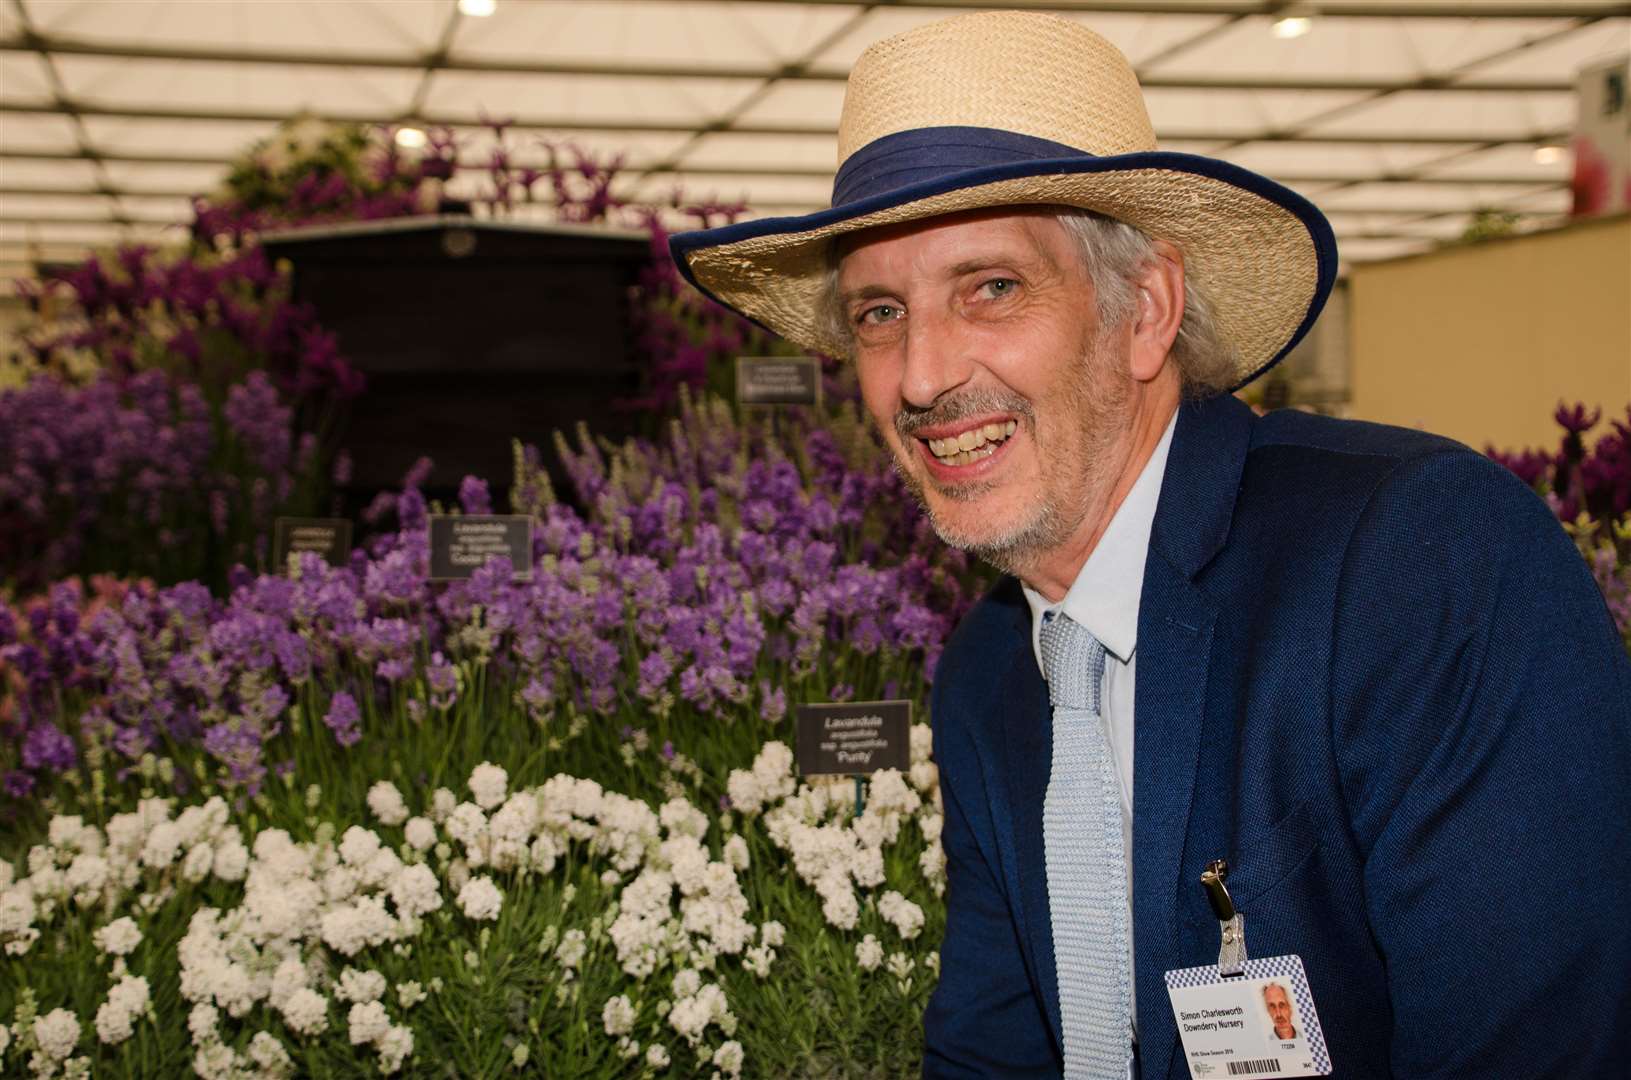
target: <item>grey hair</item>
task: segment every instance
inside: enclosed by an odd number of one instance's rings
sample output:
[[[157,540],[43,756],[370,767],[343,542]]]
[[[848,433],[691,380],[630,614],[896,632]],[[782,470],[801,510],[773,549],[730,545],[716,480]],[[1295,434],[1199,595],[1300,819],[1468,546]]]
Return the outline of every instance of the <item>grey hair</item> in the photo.
[[[1083,266],[1096,291],[1099,322],[1106,327],[1119,326],[1136,315],[1135,279],[1157,256],[1154,241],[1144,231],[1130,224],[1087,209],[1059,208],[1056,217],[1077,242]],[[1184,266],[1184,310],[1169,355],[1179,372],[1185,396],[1200,397],[1228,391],[1238,381],[1236,357],[1219,332],[1214,308],[1207,290],[1191,264]]]
[[[1060,206],[1052,208],[1057,219],[1076,242],[1084,270],[1095,287],[1098,320],[1103,328],[1119,326],[1136,314],[1135,278],[1157,255],[1154,240],[1136,226],[1087,209]],[[1239,379],[1235,352],[1222,338],[1208,291],[1191,264],[1184,267],[1184,312],[1169,355],[1179,373],[1185,396],[1204,397],[1230,390]],[[836,241],[828,246],[826,271],[816,310],[817,328],[829,341],[851,343],[852,330],[841,304],[838,285],[839,246]]]

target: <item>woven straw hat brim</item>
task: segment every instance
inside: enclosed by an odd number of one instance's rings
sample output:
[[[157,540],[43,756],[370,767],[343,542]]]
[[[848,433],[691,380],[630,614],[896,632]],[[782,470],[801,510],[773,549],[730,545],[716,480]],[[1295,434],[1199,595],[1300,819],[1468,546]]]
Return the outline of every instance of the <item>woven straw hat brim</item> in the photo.
[[[1010,163],[961,171],[804,216],[762,219],[672,236],[669,247],[683,274],[705,294],[801,347],[835,356],[847,355],[847,343],[830,337],[817,317],[832,239],[847,233],[975,209],[1009,205],[1060,205],[1090,209],[1135,225],[1153,237],[1175,243],[1184,253],[1187,271],[1205,286],[1221,335],[1237,356],[1237,389],[1271,367],[1301,339],[1316,318],[1336,279],[1337,257],[1334,235],[1324,216],[1302,196],[1258,174],[1216,159],[1161,150],[1100,157],[1086,155]]]

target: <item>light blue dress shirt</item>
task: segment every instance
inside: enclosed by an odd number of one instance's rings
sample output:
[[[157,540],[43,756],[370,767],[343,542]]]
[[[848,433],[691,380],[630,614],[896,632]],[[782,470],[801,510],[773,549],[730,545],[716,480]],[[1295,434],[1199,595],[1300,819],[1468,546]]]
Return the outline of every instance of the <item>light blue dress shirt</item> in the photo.
[[[1133,810],[1134,702],[1137,626],[1145,562],[1176,419],[1175,411],[1154,451],[1061,602],[1050,606],[1043,596],[1026,585],[1023,590],[1032,614],[1033,648],[1041,670],[1039,632],[1045,613],[1060,610],[1094,634],[1107,651],[1100,701],[1120,792],[1124,849],[1127,854],[1129,926],[1131,922],[1133,856],[1132,833]],[[1133,985],[1134,1017],[1136,1013],[1136,981]]]

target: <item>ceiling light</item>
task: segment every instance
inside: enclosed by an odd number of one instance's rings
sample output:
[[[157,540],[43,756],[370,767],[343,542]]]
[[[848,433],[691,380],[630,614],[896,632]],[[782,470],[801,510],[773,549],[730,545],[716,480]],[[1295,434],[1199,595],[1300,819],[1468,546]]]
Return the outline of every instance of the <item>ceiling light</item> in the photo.
[[[1535,163],[1541,165],[1554,165],[1563,159],[1564,152],[1562,147],[1554,144],[1544,144],[1536,147],[1533,152],[1532,157]]]
[[[402,127],[395,132],[395,140],[398,146],[409,149],[417,149],[423,147],[427,141],[427,136],[423,130],[413,127]]]
[[[458,9],[461,14],[472,17],[487,17],[492,15],[496,8],[496,0],[458,0]]]
[[[1271,31],[1278,39],[1293,39],[1307,34],[1312,28],[1312,18],[1305,16],[1291,15],[1280,18],[1272,24]]]

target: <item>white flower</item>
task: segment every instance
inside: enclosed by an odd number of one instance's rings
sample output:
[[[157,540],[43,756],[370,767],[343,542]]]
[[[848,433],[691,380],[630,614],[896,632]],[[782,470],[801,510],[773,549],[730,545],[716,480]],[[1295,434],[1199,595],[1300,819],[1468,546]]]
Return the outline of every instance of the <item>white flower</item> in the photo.
[[[432,795],[432,799],[430,816],[432,821],[438,824],[442,823],[452,812],[458,803],[456,795],[447,788],[437,788]]]
[[[361,867],[368,863],[381,849],[382,843],[377,834],[360,826],[352,825],[343,835],[338,850],[341,859],[350,867]]]
[[[399,1004],[403,1009],[407,1009],[424,1000],[428,996],[420,983],[416,981],[409,981],[398,984],[397,995]]]
[[[109,879],[111,867],[108,861],[98,854],[80,853],[75,855],[65,875],[66,883],[80,903],[88,904],[95,901]]]
[[[883,953],[882,946],[872,934],[867,934],[856,946],[855,951],[858,965],[862,970],[873,971],[879,966],[883,959]]]
[[[34,1036],[40,1052],[50,1061],[59,1062],[69,1057],[78,1041],[81,1033],[81,1025],[73,1013],[64,1008],[58,1008],[34,1021]]]
[[[507,792],[508,774],[502,767],[485,762],[475,767],[467,784],[477,803],[483,810],[490,810],[504,801]]]
[[[389,887],[389,893],[398,912],[409,916],[423,916],[441,908],[442,902],[438,881],[434,873],[425,864],[417,864],[405,868],[396,874]]]
[[[363,948],[380,944],[393,937],[397,929],[397,922],[384,908],[383,899],[377,896],[370,896],[331,909],[322,916],[320,930],[323,941],[338,952],[347,957],[353,956]]]
[[[248,1057],[261,1068],[263,1077],[286,1077],[293,1072],[293,1063],[283,1045],[275,1036],[265,1031],[260,1031],[252,1038],[248,1050]]]
[[[603,1008],[602,1017],[605,1031],[608,1036],[627,1035],[632,1029],[637,1018],[636,1012],[627,995],[619,995],[608,999]]]
[[[710,1023],[716,1024],[728,1034],[735,1029],[736,1019],[729,1011],[724,993],[717,984],[708,984],[701,987],[695,996],[683,997],[674,1003],[667,1017],[669,1025],[684,1038],[691,1047],[697,1046],[703,1031]]]
[[[909,776],[912,784],[918,791],[926,794],[936,789],[938,784],[938,767],[930,761],[923,761],[912,764],[909,771]]]
[[[144,938],[132,918],[125,916],[112,921],[92,934],[93,941],[104,953],[114,956],[128,956]]]
[[[393,1026],[379,1038],[377,1043],[379,1068],[383,1074],[390,1075],[398,1071],[407,1057],[411,1054],[414,1046],[414,1037],[411,1029],[405,1025]]]
[[[646,1050],[646,1062],[653,1070],[661,1070],[667,1068],[671,1059],[666,1049],[660,1044],[653,1043]]]
[[[919,856],[919,869],[937,896],[943,896],[945,889],[946,862],[943,849],[937,841],[931,841]]]
[[[353,1004],[348,1014],[349,1038],[353,1045],[372,1044],[391,1028],[389,1018],[382,1003],[378,1001]]]
[[[380,1000],[386,988],[386,979],[382,973],[375,971],[362,971],[348,966],[341,972],[339,988],[334,992],[337,998],[359,1004]]]
[[[182,836],[181,831],[175,823],[166,821],[158,824],[149,832],[141,851],[141,862],[146,866],[156,869],[163,869],[172,863],[179,853]]]
[[[215,850],[212,869],[216,877],[225,881],[238,881],[244,878],[249,862],[249,853],[239,838],[235,836]]]
[[[586,952],[586,935],[581,929],[569,929],[562,936],[561,942],[555,951],[556,960],[568,969],[575,969],[581,964]]]
[[[9,1027],[5,1024],[0,1024],[0,1060],[3,1060],[5,1053],[11,1042],[11,1032]],[[5,866],[8,870],[10,864],[0,863],[0,866]]]
[[[682,797],[668,800],[659,810],[659,821],[670,835],[685,835],[700,838],[706,834],[708,826],[708,818]]]
[[[436,843],[436,833],[434,824],[426,817],[416,816],[407,820],[405,827],[405,838],[408,845],[417,851],[422,852],[429,850]]]
[[[696,995],[701,987],[701,980],[698,972],[691,969],[682,969],[672,978],[671,987],[673,993],[676,998],[684,998]]]
[[[744,1058],[744,1053],[742,1045],[733,1039],[724,1043],[715,1050],[711,1062],[729,1077],[739,1077]]]
[[[382,824],[389,827],[400,825],[408,818],[408,811],[400,791],[393,783],[387,780],[380,780],[369,789],[366,799],[369,809]]]
[[[10,941],[26,937],[31,929],[36,914],[36,907],[32,890],[26,882],[0,892],[0,940]],[[39,936],[36,930],[33,936]]]
[[[267,998],[274,1008],[281,1008],[290,995],[309,985],[310,977],[305,966],[296,954],[287,955],[274,971]]]
[[[181,869],[181,875],[184,880],[195,883],[202,881],[208,877],[213,865],[214,851],[208,843],[200,842],[188,850]]]
[[[771,920],[761,925],[759,935],[761,942],[766,945],[773,947],[780,947],[785,941],[785,927],[778,921]]]
[[[878,900],[878,910],[883,917],[894,925],[903,939],[909,940],[916,937],[924,925],[925,918],[921,907],[893,890],[889,890]]]
[[[235,1080],[243,1073],[243,1061],[234,1049],[218,1041],[201,1048],[194,1058],[193,1063],[194,1070],[202,1080]]]
[[[915,964],[912,958],[903,952],[896,952],[889,955],[886,965],[890,973],[900,980],[904,980],[914,968]]]
[[[733,869],[737,871],[743,871],[748,869],[750,865],[750,856],[746,841],[741,835],[733,835],[725,843],[723,852],[724,860]]]
[[[496,920],[502,906],[503,896],[490,877],[483,875],[469,879],[460,890],[457,899],[458,905],[468,918],[476,920]]]
[[[744,955],[743,968],[756,976],[762,979],[768,976],[775,954],[774,949],[764,944],[747,949]]]
[[[99,1040],[104,1044],[115,1045],[128,1039],[133,1033],[133,1022],[136,1016],[110,1001],[99,1006],[95,1020]]]
[[[219,1040],[217,1026],[220,1012],[212,1005],[206,1002],[199,1002],[193,1006],[188,1018],[188,1028],[193,1044],[201,1047]]]
[[[858,902],[852,889],[845,883],[840,883],[826,890],[823,906],[823,915],[830,924],[841,929],[849,930],[855,927],[859,914]]]
[[[82,817],[77,815],[58,815],[53,817],[48,826],[48,845],[59,848],[71,848],[76,846],[84,825]]]
[[[448,834],[468,850],[475,849],[487,834],[487,819],[480,807],[470,802],[464,802],[455,807],[443,824]]]
[[[283,1004],[281,1011],[285,1021],[292,1030],[301,1035],[316,1035],[326,1030],[328,1023],[327,1009],[329,1004],[322,995],[309,988],[303,988],[289,995]]]

